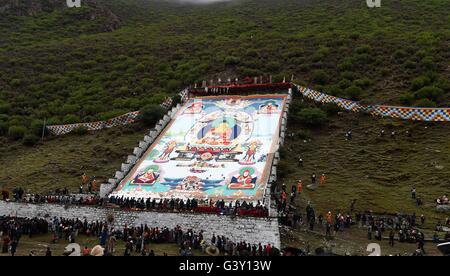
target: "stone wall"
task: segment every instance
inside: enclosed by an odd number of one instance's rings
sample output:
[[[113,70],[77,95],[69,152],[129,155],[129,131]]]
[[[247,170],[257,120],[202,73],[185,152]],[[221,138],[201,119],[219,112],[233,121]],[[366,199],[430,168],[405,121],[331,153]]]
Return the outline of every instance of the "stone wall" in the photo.
[[[38,204],[29,204],[0,201],[0,215],[8,215],[22,217],[58,217],[86,219],[89,221],[103,220],[112,215],[114,218],[116,227],[121,227],[125,224],[137,226],[141,224],[146,224],[152,227],[167,227],[172,228],[179,224],[184,229],[192,229],[195,231],[205,230],[204,236],[209,241],[213,234],[226,236],[236,242],[245,241],[252,244],[256,244],[260,243],[264,244],[269,243],[280,248],[280,237],[277,218],[253,218],[249,217],[235,218],[223,216],[200,214],[189,214],[167,213],[128,211],[130,212],[115,209],[79,206],[72,206],[66,207],[62,205]]]

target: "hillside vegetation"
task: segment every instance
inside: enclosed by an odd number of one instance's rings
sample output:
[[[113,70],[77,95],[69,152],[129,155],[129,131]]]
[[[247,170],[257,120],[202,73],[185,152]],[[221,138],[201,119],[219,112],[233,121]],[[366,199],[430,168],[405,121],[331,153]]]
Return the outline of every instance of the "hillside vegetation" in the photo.
[[[83,8],[69,10],[62,0],[0,0],[0,168],[0,188],[22,187],[28,192],[45,192],[64,187],[77,191],[83,171],[102,182],[113,176],[147,130],[142,124],[85,134],[80,133],[59,137],[46,136],[41,142],[42,123],[59,124],[108,119],[119,114],[141,109],[152,115],[156,104],[196,81],[215,78],[273,75],[274,82],[293,74],[297,83],[338,96],[369,103],[415,106],[450,106],[450,0],[401,0],[382,1],[382,8],[368,9],[364,0],[234,0],[208,5],[185,5],[176,0],[82,0]],[[436,212],[434,199],[449,192],[450,144],[450,125],[446,123],[415,123],[338,111],[334,105],[322,106],[303,100],[297,95],[290,109],[287,141],[281,150],[282,160],[278,168],[279,182],[291,187],[301,178],[306,187],[312,173],[327,175],[327,183],[313,192],[305,188],[295,205],[303,209],[310,200],[318,212],[347,212],[351,200],[357,199],[356,210],[393,213],[397,212],[423,214],[428,218],[425,227],[427,238],[431,236],[435,223],[449,215]],[[324,237],[296,231],[283,233],[283,245],[303,246],[307,243],[322,243]],[[363,253],[366,245],[365,233],[360,231],[337,237],[345,248],[350,244]],[[414,185],[424,205],[418,207],[411,198],[410,190]],[[352,141],[345,140],[345,133],[352,130]],[[297,164],[299,156],[305,161],[302,167]],[[385,129],[386,135],[380,138],[380,130]]]
[[[50,125],[104,119],[159,102],[166,96],[195,81],[220,76],[255,76],[272,74],[275,80],[294,74],[297,81],[332,94],[368,102],[430,106],[446,106],[450,97],[449,43],[450,39],[449,20],[450,2],[445,0],[420,0],[386,1],[379,9],[369,9],[362,0],[340,1],[244,0],[205,5],[181,5],[177,1],[109,0],[85,0],[81,9],[67,9],[60,1],[1,0],[0,7],[0,134],[9,140],[19,140],[26,136],[39,136],[44,118]]]

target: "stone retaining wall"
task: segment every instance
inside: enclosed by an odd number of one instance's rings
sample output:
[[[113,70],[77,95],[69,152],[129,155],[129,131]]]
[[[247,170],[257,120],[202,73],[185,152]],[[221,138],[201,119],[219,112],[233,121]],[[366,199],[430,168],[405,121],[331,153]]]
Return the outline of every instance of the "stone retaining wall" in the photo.
[[[116,227],[123,227],[126,223],[130,226],[138,226],[145,223],[151,227],[165,227],[172,228],[179,224],[184,229],[192,229],[195,231],[205,230],[204,236],[209,241],[213,234],[225,236],[236,242],[245,241],[252,244],[256,244],[260,243],[265,244],[269,243],[280,248],[280,237],[277,218],[258,218],[246,217],[234,218],[227,216],[208,215],[204,214],[166,213],[130,211],[129,212],[115,209],[81,206],[70,206],[66,207],[62,205],[51,204],[31,204],[8,202],[0,201],[0,215],[8,215],[20,217],[51,217],[77,218],[82,220],[87,219],[88,221],[103,220],[112,215],[114,218]]]

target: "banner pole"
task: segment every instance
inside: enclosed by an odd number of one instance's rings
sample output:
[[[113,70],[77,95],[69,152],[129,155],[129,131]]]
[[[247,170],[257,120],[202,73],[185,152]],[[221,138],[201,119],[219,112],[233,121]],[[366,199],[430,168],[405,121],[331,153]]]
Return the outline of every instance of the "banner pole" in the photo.
[[[46,122],[46,118],[44,118],[44,122],[42,132],[41,140],[43,141],[44,139],[45,132]]]

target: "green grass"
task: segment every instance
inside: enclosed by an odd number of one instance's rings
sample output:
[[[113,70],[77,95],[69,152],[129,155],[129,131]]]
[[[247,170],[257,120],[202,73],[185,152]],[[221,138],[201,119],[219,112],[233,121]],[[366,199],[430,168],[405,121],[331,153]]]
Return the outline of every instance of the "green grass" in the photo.
[[[0,135],[8,137],[9,126],[25,125],[30,133],[38,134],[31,124],[36,119],[35,125],[47,118],[50,124],[55,124],[104,119],[118,114],[136,110],[146,105],[161,102],[165,97],[194,82],[219,77],[273,75],[275,81],[294,74],[298,81],[346,98],[350,92],[346,88],[351,85],[359,86],[363,92],[357,97],[369,102],[414,105],[425,96],[417,91],[424,86],[435,86],[440,88],[431,98],[433,105],[446,106],[450,97],[448,40],[450,36],[447,26],[450,3],[445,0],[424,1],[418,0],[388,1],[379,9],[369,9],[362,0],[343,1],[283,0],[256,0],[234,1],[212,5],[184,5],[154,1],[101,0],[99,6],[88,6],[79,10],[55,9],[29,18],[8,13],[0,18],[0,70]],[[102,26],[109,23],[110,12],[117,15],[121,23],[115,30],[104,31]],[[418,86],[410,84],[419,77],[428,79]],[[317,70],[325,77],[315,81]],[[92,14],[100,14],[96,20],[88,20]]]
[[[147,130],[134,130],[133,127],[125,128],[110,129],[81,136],[71,135],[46,140],[41,144],[34,147],[26,147],[17,143],[12,145],[1,147],[0,166],[4,169],[0,175],[0,186],[7,186],[10,190],[16,187],[22,187],[28,192],[47,192],[59,188],[67,187],[71,192],[77,192],[81,181],[81,176],[84,171],[88,176],[97,178],[97,182],[101,183],[114,176],[115,171],[120,170],[121,163],[125,162],[128,155],[132,154],[134,147],[138,146],[138,141],[142,140]]]
[[[310,199],[322,215],[329,210],[347,212],[352,199],[357,199],[356,209],[360,211],[369,210],[379,213],[395,213],[400,212],[410,214],[414,212],[419,216],[423,213],[428,219],[428,228],[432,228],[438,219],[443,219],[450,214],[437,213],[434,202],[436,198],[448,193],[450,173],[450,142],[447,138],[450,134],[450,125],[446,123],[414,123],[392,119],[386,119],[364,115],[344,112],[341,116],[336,115],[329,118],[329,123],[320,128],[308,128],[292,120],[288,121],[288,132],[296,133],[296,138],[288,138],[282,153],[282,163],[279,169],[282,177],[279,181],[285,183],[289,186],[296,183],[298,179],[302,179],[305,186],[310,183],[310,175],[315,172],[318,177],[324,172],[327,176],[327,184],[314,191],[306,189],[300,200],[304,204]],[[417,208],[409,190],[414,186],[417,190],[417,195],[425,202],[424,206]],[[351,129],[353,133],[353,140],[349,141],[345,140],[345,133]],[[300,155],[304,161],[304,167],[298,167],[297,161]],[[379,135],[381,129],[386,129],[386,136],[380,139]],[[390,136],[391,130],[397,133],[393,140]],[[407,137],[406,130],[412,131],[412,137]]]
[[[386,1],[380,9],[368,9],[362,0],[341,1],[291,0],[247,0],[211,5],[180,5],[160,1],[126,0],[101,1],[104,12],[93,6],[71,11],[58,9],[31,17],[9,14],[0,16],[0,164],[0,185],[12,188],[20,186],[31,192],[44,192],[57,188],[67,187],[76,192],[83,171],[103,181],[110,178],[143,136],[144,131],[107,130],[84,136],[70,136],[49,139],[34,147],[24,147],[7,132],[11,126],[25,126],[27,133],[39,135],[44,117],[52,124],[104,119],[163,101],[165,97],[194,82],[217,77],[273,75],[275,81],[294,74],[298,83],[342,97],[354,96],[367,103],[413,105],[422,102],[421,87],[433,86],[440,88],[428,103],[448,107],[450,98],[450,54],[448,50],[450,2],[446,0],[420,0]],[[357,198],[356,208],[361,211],[368,209],[378,212],[398,212],[425,214],[428,219],[426,227],[430,230],[437,221],[449,215],[435,212],[433,200],[449,191],[450,161],[450,125],[446,123],[427,124],[377,118],[345,112],[343,116],[328,117],[329,123],[318,129],[310,129],[291,119],[288,130],[302,135],[287,140],[280,171],[283,181],[290,185],[301,178],[307,185],[312,172],[328,174],[328,184],[313,192],[306,190],[298,203],[302,206],[310,199],[321,212],[349,209],[350,200]],[[410,188],[415,185],[419,195],[426,205],[418,209],[410,198]],[[111,18],[109,11],[120,17],[120,26],[113,30],[104,31]],[[394,139],[377,137],[381,127],[401,133]],[[355,136],[351,142],[345,141],[344,135],[351,128]],[[301,169],[296,165],[298,154],[306,161]],[[413,131],[413,138],[405,138],[404,131],[410,127]],[[101,14],[95,21],[85,19],[92,14]],[[346,89],[354,85],[361,89]],[[307,136],[306,144],[300,136]]]

